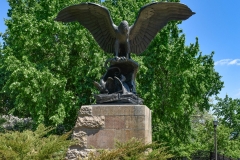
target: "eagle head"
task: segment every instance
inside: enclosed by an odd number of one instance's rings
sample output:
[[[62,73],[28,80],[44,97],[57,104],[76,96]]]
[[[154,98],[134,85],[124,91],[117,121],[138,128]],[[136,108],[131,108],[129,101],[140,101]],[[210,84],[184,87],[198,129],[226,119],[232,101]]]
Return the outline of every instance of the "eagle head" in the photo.
[[[118,27],[118,30],[123,34],[127,34],[129,31],[129,26],[128,22],[124,20],[125,21],[122,21]]]

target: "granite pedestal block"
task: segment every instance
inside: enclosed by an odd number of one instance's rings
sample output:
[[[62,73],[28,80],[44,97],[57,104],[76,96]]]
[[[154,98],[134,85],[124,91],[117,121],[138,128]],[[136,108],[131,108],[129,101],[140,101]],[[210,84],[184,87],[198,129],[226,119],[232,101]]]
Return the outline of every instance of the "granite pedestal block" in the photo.
[[[134,137],[140,139],[145,143],[151,143],[152,141],[151,110],[144,105],[128,105],[86,105],[81,107],[76,124],[74,128],[73,134],[72,138],[77,140],[77,144],[70,147],[67,153],[67,159],[74,159],[77,157],[86,157],[89,152],[98,149],[113,149],[116,141],[125,142],[129,140]]]

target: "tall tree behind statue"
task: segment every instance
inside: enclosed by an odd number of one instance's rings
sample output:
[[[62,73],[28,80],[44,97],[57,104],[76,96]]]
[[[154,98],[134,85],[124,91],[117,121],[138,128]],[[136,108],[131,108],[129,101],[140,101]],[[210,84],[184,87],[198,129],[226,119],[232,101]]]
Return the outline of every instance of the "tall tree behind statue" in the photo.
[[[10,19],[6,20],[7,30],[3,37],[5,43],[1,57],[1,74],[4,73],[4,77],[1,77],[1,108],[6,112],[10,112],[19,116],[32,116],[37,123],[43,122],[47,125],[54,125],[61,124],[73,126],[79,107],[84,104],[90,104],[93,98],[94,88],[92,84],[92,79],[98,80],[105,71],[102,65],[107,58],[87,30],[83,28],[79,29],[79,23],[71,23],[63,25],[54,21],[58,11],[67,6],[80,3],[76,0],[65,1],[63,0],[41,1],[30,0],[22,1],[9,0],[11,9],[8,14]],[[195,106],[197,106],[201,109],[209,109],[208,98],[218,93],[223,85],[217,72],[214,71],[214,64],[212,58],[213,54],[203,56],[199,51],[199,46],[197,41],[189,46],[185,46],[185,38],[181,31],[177,26],[178,22],[171,22],[158,34],[144,53],[142,57],[132,56],[132,58],[140,63],[140,70],[137,76],[138,87],[138,91],[148,107],[153,110],[153,133],[155,140],[166,142],[171,145],[177,144],[181,140],[185,140],[190,130],[190,118]],[[133,24],[140,7],[150,2],[149,1],[141,0],[137,2],[127,1],[109,1],[102,3],[110,10],[114,23],[118,24],[124,19]]]

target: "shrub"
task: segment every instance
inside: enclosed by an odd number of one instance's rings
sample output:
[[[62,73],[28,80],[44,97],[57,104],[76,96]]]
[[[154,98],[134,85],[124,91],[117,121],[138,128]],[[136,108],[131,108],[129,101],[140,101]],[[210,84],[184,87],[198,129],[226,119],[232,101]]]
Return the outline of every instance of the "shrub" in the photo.
[[[174,157],[166,151],[166,147],[162,147],[162,145],[155,143],[149,144],[145,144],[140,140],[133,138],[131,140],[125,143],[116,142],[116,149],[110,150],[102,150],[98,152],[100,153],[95,153],[91,152],[89,155],[88,159],[91,160],[166,160],[169,158]]]
[[[6,121],[6,119],[0,117],[0,132],[4,132],[5,130],[6,129],[2,126]]]
[[[11,115],[3,115],[1,116],[0,117],[0,132],[4,132],[6,130],[16,131],[20,131],[20,132],[24,130],[31,129],[32,129],[34,124],[31,118],[27,117],[29,118],[21,118]]]
[[[60,136],[56,135],[49,135],[48,137],[48,133],[53,129],[44,127],[44,125],[40,124],[37,129],[38,130],[34,131],[26,130],[22,132],[16,131],[6,131],[6,133],[0,133],[0,159],[6,160],[11,159],[18,160],[27,160],[32,159],[32,160],[55,159],[63,159],[66,154],[66,151],[68,147],[71,143],[72,141],[66,139],[69,137],[69,133],[66,133]]]

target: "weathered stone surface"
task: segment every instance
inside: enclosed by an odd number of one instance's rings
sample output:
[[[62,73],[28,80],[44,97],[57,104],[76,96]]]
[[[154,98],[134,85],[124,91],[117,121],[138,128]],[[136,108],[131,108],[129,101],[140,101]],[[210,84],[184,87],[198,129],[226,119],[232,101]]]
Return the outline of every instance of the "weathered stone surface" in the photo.
[[[98,150],[94,149],[81,149],[79,146],[75,145],[70,147],[69,148],[66,155],[65,159],[70,160],[87,160],[87,157],[90,152],[96,153],[95,152]]]
[[[76,145],[72,145],[74,146],[69,147],[67,152],[66,155],[65,159],[70,160],[78,160],[76,159],[81,156],[78,156],[81,154],[79,152],[82,150],[79,148],[82,148]]]
[[[92,106],[82,106],[79,112],[79,116],[84,116],[88,115],[88,116],[92,115]]]
[[[78,117],[75,127],[76,128],[80,127],[83,128],[100,128],[104,127],[104,123],[105,117],[103,116],[85,116],[83,117]]]
[[[93,105],[92,108],[92,115],[95,116],[99,116],[114,115],[118,115],[118,116],[120,115],[125,116],[130,115],[134,115],[136,111],[135,112],[135,107],[133,106],[135,106],[137,107],[136,110],[138,107],[136,106],[141,106],[143,105],[122,105],[118,104],[120,105]],[[144,110],[145,112],[145,109]]]
[[[108,129],[120,129],[125,128],[125,117],[123,116],[105,116],[105,128]]]
[[[111,129],[112,130],[106,129],[102,130],[97,131],[99,132],[92,131],[96,134],[92,134],[90,130],[89,133],[89,134],[87,142],[87,148],[92,148],[103,149],[107,149],[111,148],[110,149],[114,148],[115,136],[115,130]]]
[[[78,143],[76,144],[78,145],[82,148],[86,148],[87,146],[87,136],[86,132],[82,131],[74,130],[72,135],[72,139],[77,140]]]
[[[85,150],[81,150],[79,153],[79,157],[84,158],[86,158],[90,152],[93,152],[94,153],[98,151],[95,149],[83,149]]]
[[[135,106],[134,109],[134,115],[138,116],[139,115],[145,115],[146,113],[145,114],[146,110],[149,110],[146,106],[142,105],[137,105],[139,106]]]

